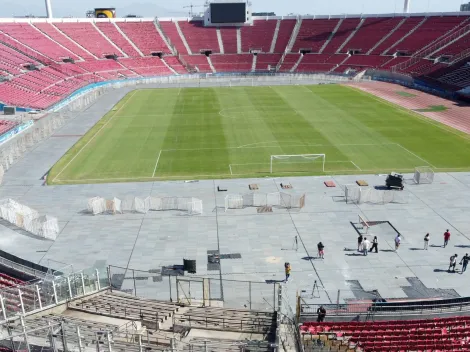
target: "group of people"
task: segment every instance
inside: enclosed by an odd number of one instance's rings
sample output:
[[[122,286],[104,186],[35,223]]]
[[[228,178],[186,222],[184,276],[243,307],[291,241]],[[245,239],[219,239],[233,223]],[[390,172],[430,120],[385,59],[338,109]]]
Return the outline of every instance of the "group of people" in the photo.
[[[359,235],[358,240],[358,251],[363,253],[365,257],[366,256],[367,256],[369,252],[371,252],[375,250],[375,253],[378,253],[378,239],[375,235],[371,243],[366,237],[361,236],[363,235]]]
[[[456,268],[458,255],[456,254],[454,254],[454,255],[450,257],[450,262],[448,272],[456,272]],[[462,267],[461,274],[463,274],[466,270],[468,264],[470,260],[470,257],[467,252],[464,257],[461,259],[460,264]]]

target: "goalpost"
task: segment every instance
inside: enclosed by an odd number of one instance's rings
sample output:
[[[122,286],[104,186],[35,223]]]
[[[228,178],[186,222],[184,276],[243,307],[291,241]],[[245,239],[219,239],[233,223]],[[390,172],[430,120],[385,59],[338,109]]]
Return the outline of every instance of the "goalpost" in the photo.
[[[282,164],[301,164],[309,166],[313,165],[314,161],[319,161],[320,165],[321,171],[325,172],[325,168],[326,154],[296,154],[294,155],[271,155],[270,160],[270,173],[273,173],[273,164],[277,164],[275,163],[278,162]],[[308,169],[304,171],[309,171]]]

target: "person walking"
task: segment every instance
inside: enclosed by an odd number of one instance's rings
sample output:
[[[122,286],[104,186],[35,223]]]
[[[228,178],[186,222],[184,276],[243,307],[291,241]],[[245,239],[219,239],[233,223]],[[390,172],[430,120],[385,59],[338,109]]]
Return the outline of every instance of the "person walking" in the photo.
[[[358,248],[357,251],[360,252],[361,250],[363,240],[363,236],[361,235],[359,235],[357,239],[358,244]]]
[[[291,267],[290,263],[286,262],[285,265],[285,282],[288,282],[288,280],[290,276],[291,271]]]
[[[461,273],[462,275],[466,270],[469,260],[470,262],[470,258],[467,252],[464,257],[462,259],[460,263],[461,266],[462,264],[462,268]]]
[[[427,233],[424,238],[424,250],[428,250],[429,243],[430,237],[429,233]]]
[[[326,316],[326,309],[322,306],[320,306],[317,310],[317,322],[323,322]]]
[[[378,253],[378,241],[377,236],[374,236],[374,238],[372,242],[372,246],[370,250],[371,253],[375,248],[375,253]]]
[[[401,242],[401,236],[402,235],[398,234],[395,239],[395,251],[397,252],[400,246]]]
[[[452,271],[455,272],[455,268],[457,263],[457,259],[458,255],[456,254],[454,254],[454,255],[450,257],[450,262],[448,272],[450,272],[452,267]]]
[[[449,231],[449,230],[448,228],[444,234],[444,248],[446,247],[450,239],[451,235]]]
[[[367,256],[370,248],[371,242],[365,237],[362,243],[362,248],[364,257],[365,256]]]
[[[317,245],[318,251],[318,258],[323,259],[324,259],[324,250],[325,246],[321,243],[323,242],[319,242]]]

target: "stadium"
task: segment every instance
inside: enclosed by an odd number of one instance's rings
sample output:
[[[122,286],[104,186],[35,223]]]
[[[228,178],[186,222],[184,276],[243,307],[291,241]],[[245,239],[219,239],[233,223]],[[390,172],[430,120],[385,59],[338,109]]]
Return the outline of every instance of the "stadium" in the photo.
[[[251,3],[243,0],[209,0],[200,14],[182,18],[119,16],[115,8],[96,8],[84,18],[54,18],[49,0],[45,0],[46,18],[0,18],[0,352],[27,351],[282,351],[433,352],[470,351],[470,288],[466,281],[470,233],[470,6],[462,5],[461,12],[413,13],[407,0],[401,13],[386,14],[308,15],[283,16],[254,14]]]

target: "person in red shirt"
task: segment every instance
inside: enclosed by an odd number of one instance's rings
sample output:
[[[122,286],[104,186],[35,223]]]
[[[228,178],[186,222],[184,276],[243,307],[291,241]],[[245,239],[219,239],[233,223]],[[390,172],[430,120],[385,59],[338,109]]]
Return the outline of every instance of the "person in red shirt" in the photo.
[[[446,247],[450,239],[451,234],[450,233],[448,228],[444,234],[444,248]]]

